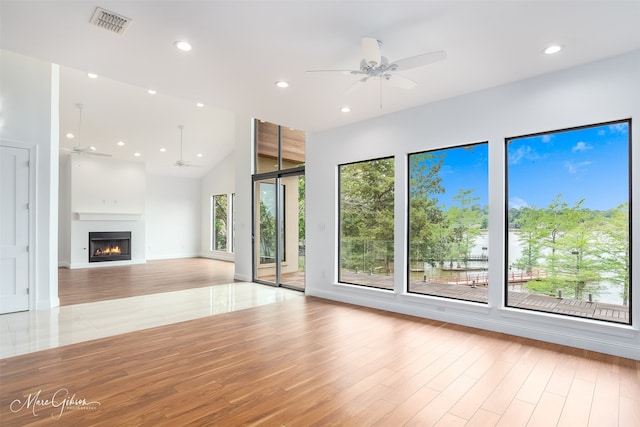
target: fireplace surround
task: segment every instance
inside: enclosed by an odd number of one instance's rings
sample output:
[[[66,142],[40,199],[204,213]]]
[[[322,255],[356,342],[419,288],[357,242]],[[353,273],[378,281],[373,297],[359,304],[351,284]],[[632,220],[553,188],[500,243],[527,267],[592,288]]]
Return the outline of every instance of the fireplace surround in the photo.
[[[89,262],[103,262],[112,261],[131,260],[131,231],[123,231],[121,232],[89,232]]]

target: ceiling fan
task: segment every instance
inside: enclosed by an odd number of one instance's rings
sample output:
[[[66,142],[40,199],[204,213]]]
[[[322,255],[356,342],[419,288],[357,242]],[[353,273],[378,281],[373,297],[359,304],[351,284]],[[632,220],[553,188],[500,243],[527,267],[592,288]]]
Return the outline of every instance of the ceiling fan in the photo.
[[[180,130],[180,158],[174,164],[174,166],[179,167],[200,167],[197,165],[195,165],[183,160],[183,130],[184,126],[182,125],[177,125]]]
[[[71,154],[88,155],[107,157],[112,157],[111,154],[97,152],[95,147],[89,146],[83,147],[81,144],[82,115],[83,104],[78,103],[76,106],[79,110],[79,122],[77,136],[78,134],[78,145],[70,148],[62,148],[62,150],[70,152]]]
[[[447,56],[445,51],[436,51],[417,55],[390,62],[386,57],[381,55],[381,48],[382,42],[373,37],[362,37],[362,52],[363,58],[360,62],[359,69],[335,70],[310,70],[306,72],[339,72],[362,76],[349,88],[348,92],[361,84],[377,78],[380,82],[380,108],[382,108],[382,81],[389,81],[392,86],[404,89],[414,89],[418,83],[397,73],[399,71],[404,71],[424,66],[446,59]]]

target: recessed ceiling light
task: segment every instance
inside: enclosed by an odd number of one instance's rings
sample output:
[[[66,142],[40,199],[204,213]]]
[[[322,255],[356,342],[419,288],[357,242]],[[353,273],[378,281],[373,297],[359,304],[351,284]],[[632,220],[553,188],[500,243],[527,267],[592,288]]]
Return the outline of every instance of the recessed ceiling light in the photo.
[[[193,49],[192,48],[191,44],[185,41],[176,41],[174,44],[179,50],[184,51],[190,51]]]
[[[204,105],[204,104],[200,102],[198,102],[197,101],[196,106],[200,108],[205,106]]]
[[[88,73],[87,76],[92,79],[97,79],[98,75],[94,73]]]
[[[118,141],[117,144],[119,146],[123,146],[126,144],[122,141]]]
[[[166,148],[163,147],[162,149],[161,147],[159,151],[162,152],[166,152]]]
[[[96,151],[96,147],[92,146],[91,146],[88,148],[92,151]]]
[[[135,153],[134,154],[135,157],[140,157],[141,155],[141,153],[137,152]]]
[[[558,44],[554,44],[556,45],[551,45],[544,49],[543,53],[549,55],[551,55],[560,52],[563,48],[563,46]]]
[[[197,156],[198,157],[203,157],[203,154],[202,153],[198,153]]]
[[[66,138],[71,139],[75,138],[75,135],[72,133],[67,133],[65,136]]]
[[[156,90],[150,89],[148,91],[149,94],[153,95],[157,93]]]
[[[275,84],[277,87],[282,88],[287,88],[289,85],[289,83],[285,81],[276,81]]]
[[[350,107],[346,106],[345,106],[341,108],[341,112],[346,113],[350,112],[351,111]]]

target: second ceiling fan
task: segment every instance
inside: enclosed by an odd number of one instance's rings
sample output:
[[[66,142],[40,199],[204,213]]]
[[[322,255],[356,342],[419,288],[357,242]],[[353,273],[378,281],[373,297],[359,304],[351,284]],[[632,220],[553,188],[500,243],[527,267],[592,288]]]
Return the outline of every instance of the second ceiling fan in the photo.
[[[177,160],[174,164],[174,166],[179,167],[201,167],[199,166],[191,163],[187,161],[183,160],[183,132],[184,126],[182,125],[178,125],[178,127],[180,131],[180,155],[179,160]]]

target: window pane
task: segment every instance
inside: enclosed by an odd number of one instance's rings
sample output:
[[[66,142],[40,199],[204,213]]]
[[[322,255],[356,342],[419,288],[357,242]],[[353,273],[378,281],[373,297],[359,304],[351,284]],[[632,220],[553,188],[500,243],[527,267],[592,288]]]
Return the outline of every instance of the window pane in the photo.
[[[305,162],[305,135],[304,131],[297,130],[284,127],[281,127],[282,149],[282,169],[286,169],[295,167],[304,166]]]
[[[275,264],[276,232],[276,184],[268,182],[259,182],[259,204],[260,208],[259,221],[259,264]]]
[[[515,138],[507,139],[508,199],[507,301],[507,306],[621,323],[629,323],[630,286],[629,171],[630,121],[618,122]]]
[[[261,173],[274,171],[278,171],[278,148],[279,128],[276,124],[256,120],[256,148],[256,166],[255,164],[256,173]]]
[[[394,264],[394,158],[379,159],[339,166],[340,221],[339,280],[341,282],[387,289],[393,289]]]
[[[488,240],[487,236],[488,214],[488,143],[481,143],[467,146],[417,153],[409,155],[409,251],[408,292],[486,303],[488,299]]]
[[[232,223],[232,227],[231,246],[231,252],[234,253],[235,251],[235,233],[236,229],[235,212],[235,193],[232,193],[231,196],[231,215],[230,215]]]
[[[256,154],[256,173],[261,173],[270,172],[304,166],[305,162],[305,132],[300,130],[293,129],[267,122],[255,120],[256,138],[255,150]],[[279,151],[281,156],[281,160],[279,164]]]
[[[227,251],[228,217],[228,199],[226,194],[213,196],[213,239],[212,250]]]

